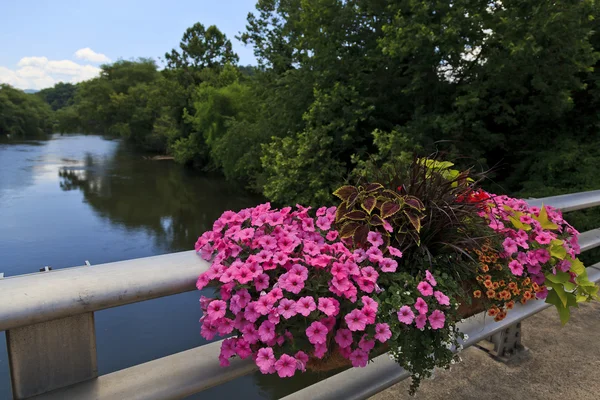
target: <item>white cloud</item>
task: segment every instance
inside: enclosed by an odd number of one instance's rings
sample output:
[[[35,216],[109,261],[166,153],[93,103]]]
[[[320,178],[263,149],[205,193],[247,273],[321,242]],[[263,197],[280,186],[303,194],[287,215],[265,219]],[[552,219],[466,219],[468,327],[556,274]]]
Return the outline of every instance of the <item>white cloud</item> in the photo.
[[[87,64],[80,64],[70,60],[50,60],[46,57],[23,57],[17,64],[17,69],[12,69],[0,66],[0,83],[7,83],[15,87],[23,89],[41,89],[52,86],[59,82],[75,83],[94,78],[100,73],[100,68]]]
[[[75,56],[76,58],[96,63],[107,63],[111,61],[105,54],[99,53],[94,52],[90,47],[80,49],[75,52]]]

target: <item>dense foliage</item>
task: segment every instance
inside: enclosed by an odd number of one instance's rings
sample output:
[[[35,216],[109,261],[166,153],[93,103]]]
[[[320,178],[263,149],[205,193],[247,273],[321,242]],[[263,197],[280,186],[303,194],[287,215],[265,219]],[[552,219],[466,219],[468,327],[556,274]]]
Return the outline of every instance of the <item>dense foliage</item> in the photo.
[[[493,168],[491,177],[503,192],[535,197],[600,187],[600,177],[594,172],[600,155],[598,64],[598,5],[594,0],[549,2],[540,0],[466,1],[312,0],[309,8],[304,1],[259,0],[239,38],[254,49],[259,67],[239,67],[229,39],[214,26],[206,27],[198,23],[186,30],[178,47],[165,54],[166,68],[159,71],[152,60],[121,61],[102,67],[101,77],[79,84],[72,101],[65,86],[52,96],[42,94],[56,109],[61,129],[118,134],[149,150],[172,155],[178,162],[221,171],[228,179],[240,182],[278,203],[333,204],[332,192],[350,177],[362,176],[374,167],[409,163],[413,153],[426,154],[436,150],[447,152],[461,167]]]
[[[5,135],[12,135],[20,137],[35,137],[52,131],[52,125],[51,108],[43,101],[34,94],[27,94],[20,90],[5,84],[0,84],[0,136]]]

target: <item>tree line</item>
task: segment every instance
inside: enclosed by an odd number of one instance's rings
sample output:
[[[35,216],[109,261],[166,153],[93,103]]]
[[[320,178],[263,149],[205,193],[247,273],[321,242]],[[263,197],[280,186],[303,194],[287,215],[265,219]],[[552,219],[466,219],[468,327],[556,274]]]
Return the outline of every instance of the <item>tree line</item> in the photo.
[[[55,111],[51,119],[62,132],[78,131],[119,135],[149,151],[172,155],[177,162],[221,171],[226,178],[261,193],[276,203],[328,204],[333,190],[350,177],[362,176],[375,168],[392,167],[420,154],[442,151],[460,165],[492,170],[493,184],[502,185],[502,192],[535,197],[600,187],[600,175],[595,172],[600,158],[598,62],[599,58],[598,5],[594,0],[547,1],[541,0],[434,0],[428,1],[406,0],[259,0],[238,39],[253,47],[258,66],[240,66],[230,40],[216,27],[198,23],[186,30],[178,47],[164,54],[165,68],[159,69],[153,59],[123,60],[102,66],[100,77],[74,85],[61,84],[32,96],[44,99]]]

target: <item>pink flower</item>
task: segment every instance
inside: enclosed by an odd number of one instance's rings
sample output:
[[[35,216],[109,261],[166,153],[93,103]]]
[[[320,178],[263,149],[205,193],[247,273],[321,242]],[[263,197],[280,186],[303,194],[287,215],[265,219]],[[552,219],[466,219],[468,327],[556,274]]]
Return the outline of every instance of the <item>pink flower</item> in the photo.
[[[535,238],[535,240],[539,243],[543,245],[549,244],[553,238],[549,233],[545,232],[540,232]]]
[[[353,341],[352,334],[351,330],[346,329],[339,329],[336,334],[335,336],[335,340],[338,345],[342,348],[350,347]]]
[[[536,293],[536,297],[539,299],[546,299],[547,295],[548,295],[548,291],[547,287],[542,287],[544,288],[540,291]]]
[[[366,322],[367,324],[371,324],[375,323],[376,315],[376,311],[375,311],[371,308],[367,307],[363,307],[363,309],[361,310],[363,314],[366,318]]]
[[[221,300],[214,300],[208,305],[207,309],[208,313],[207,318],[210,322],[224,317],[225,315],[227,305],[226,305],[225,301]]]
[[[339,310],[339,302],[335,299],[326,297],[322,297],[318,299],[318,309],[324,313],[328,316],[334,316],[338,314]]]
[[[329,230],[331,227],[331,223],[330,219],[326,216],[322,216],[317,218],[317,222],[316,223],[317,227],[322,230],[325,231]]]
[[[412,323],[414,319],[414,314],[410,307],[405,305],[401,307],[397,314],[398,314],[398,320],[403,323],[407,325],[413,324]]]
[[[326,317],[321,319],[318,321],[324,324],[327,328],[329,332],[333,330],[336,324],[336,318],[334,317]]]
[[[315,344],[314,356],[320,359],[326,354],[327,350],[326,344],[324,343],[320,344]]]
[[[338,231],[334,230],[331,231],[326,234],[326,239],[329,241],[334,241],[338,236]]]
[[[361,290],[367,293],[371,293],[373,292],[375,288],[375,284],[374,282],[363,277],[359,277],[356,281]]]
[[[241,330],[243,335],[244,341],[245,339],[248,343],[253,344],[257,343],[258,339],[259,339],[258,332],[255,327],[253,323],[247,323]]]
[[[306,369],[306,364],[307,364],[309,360],[309,356],[305,353],[303,351],[299,351],[295,354],[294,358],[295,357],[297,361],[297,369],[304,372]]]
[[[524,268],[523,270],[523,265],[521,264],[516,260],[512,260],[509,264],[509,268],[513,274],[517,276],[521,276],[523,274]]]
[[[440,305],[444,305],[448,306],[450,305],[449,301],[449,297],[444,294],[440,291],[435,291],[434,294],[434,296]]]
[[[288,261],[288,257],[285,253],[281,252],[278,252],[273,255],[273,262],[277,263],[275,264],[283,265],[287,263]]]
[[[373,267],[368,266],[361,269],[361,274],[365,279],[370,281],[374,283],[376,282],[379,275]]]
[[[321,323],[315,320],[306,330],[306,334],[310,343],[315,344],[324,344],[326,341],[328,331],[326,327]]]
[[[375,344],[375,340],[373,339],[368,339],[368,337],[365,333],[359,342],[359,348],[367,352],[369,352],[374,348]]]
[[[238,269],[236,273],[234,275],[234,279],[238,281],[239,283],[244,284],[248,283],[249,282],[253,279],[251,270],[245,266],[242,266],[242,267]]]
[[[250,322],[254,322],[259,318],[261,314],[256,310],[256,307],[257,303],[255,302],[250,302],[247,306],[244,311],[244,318]]]
[[[295,275],[290,275],[287,273],[280,276],[279,283],[282,289],[292,293],[297,294],[304,288],[305,284],[305,280],[300,277],[301,276]]]
[[[280,359],[276,361],[275,365],[275,369],[277,372],[280,378],[288,377],[292,377],[295,373],[297,364],[295,358],[290,356],[284,353],[280,358]]]
[[[275,325],[269,321],[268,320],[263,322],[260,326],[258,330],[258,333],[261,341],[266,342],[267,342],[275,338]]]
[[[232,332],[234,327],[233,324],[234,321],[228,318],[222,318],[220,319],[215,321],[218,327],[218,331],[221,336],[227,335],[228,334]]]
[[[281,300],[277,309],[280,315],[282,315],[285,319],[289,319],[297,314],[296,309],[296,305],[295,301],[288,299],[285,298]]]
[[[303,247],[303,251],[308,254],[312,256],[315,256],[319,254],[320,250],[319,246],[315,242],[311,241],[305,241]]]
[[[261,373],[266,374],[274,366],[276,361],[274,356],[273,349],[269,347],[265,348],[260,348],[257,353],[257,357],[255,363],[260,368]]]
[[[368,256],[364,250],[362,249],[356,249],[353,253],[353,257],[355,261],[359,263],[365,260]]]
[[[424,281],[421,281],[417,286],[417,288],[422,295],[427,297],[433,295],[433,290],[432,286],[428,283]]]
[[[419,329],[423,329],[425,326],[427,321],[427,317],[426,314],[419,314],[415,319],[415,324],[418,330]]]
[[[396,272],[398,264],[395,260],[388,258],[383,258],[379,263],[382,272],[391,273]]]
[[[373,245],[373,246],[378,247],[384,243],[382,236],[379,232],[369,232],[367,236],[367,241]]]
[[[263,273],[254,278],[254,282],[256,290],[260,292],[261,291],[269,287],[269,277],[267,274]]]
[[[536,264],[534,265],[528,265],[527,268],[528,273],[532,275],[536,275],[540,273],[542,268],[540,264]]]
[[[416,301],[414,307],[419,313],[420,314],[426,314],[428,311],[428,307],[426,303],[423,299],[424,298],[419,297]]]
[[[350,359],[352,363],[353,367],[366,367],[366,366],[368,362],[368,353],[360,349],[355,349],[350,355]]]
[[[445,319],[445,315],[439,310],[435,310],[430,314],[429,318],[429,322],[431,326],[432,329],[435,330],[440,329],[444,327]]]
[[[289,271],[290,274],[299,276],[302,280],[306,280],[308,277],[308,269],[305,267],[299,264],[294,264],[290,270]]]
[[[299,299],[296,303],[296,312],[306,317],[313,311],[316,310],[316,306],[315,302],[313,298],[309,296],[307,296]]]
[[[212,340],[215,336],[217,333],[217,328],[211,324],[207,321],[204,321],[201,327],[201,336],[206,339],[208,340]]]
[[[519,219],[521,223],[526,224],[532,224],[533,222],[533,218],[529,215],[526,214],[521,216],[520,217]]]
[[[398,249],[394,247],[390,246],[387,247],[387,248],[390,254],[393,256],[400,258],[403,256],[402,252]]]
[[[371,308],[372,310],[376,312],[378,308],[378,303],[374,300],[371,298],[367,296],[363,296],[362,295],[361,300],[365,308],[366,307]]]
[[[374,337],[382,343],[383,343],[391,338],[392,334],[388,324],[386,323],[378,323],[375,327],[375,333]]]
[[[271,236],[267,235],[261,237],[258,241],[258,242],[262,247],[263,249],[268,250],[275,250],[277,247],[277,242],[275,238]]]
[[[259,298],[255,303],[256,304],[255,308],[258,313],[262,315],[266,315],[270,312],[273,307],[275,302],[271,297],[264,295]]]
[[[507,237],[503,242],[503,247],[505,251],[509,256],[518,251],[517,245],[516,241],[509,237]]]
[[[355,309],[344,317],[350,331],[362,331],[365,329],[367,322],[367,318],[362,311],[358,310],[359,309]]]
[[[426,270],[426,279],[431,285],[431,286],[435,287],[437,284],[436,280],[435,279],[432,274],[431,274],[429,270]]]

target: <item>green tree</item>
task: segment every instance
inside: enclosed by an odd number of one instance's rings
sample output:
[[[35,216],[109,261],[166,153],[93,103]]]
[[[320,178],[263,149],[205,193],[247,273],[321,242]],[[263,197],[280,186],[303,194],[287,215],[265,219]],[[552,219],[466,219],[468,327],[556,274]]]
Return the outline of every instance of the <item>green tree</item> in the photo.
[[[47,88],[40,91],[35,94],[42,98],[45,102],[49,104],[54,111],[58,110],[73,104],[76,90],[76,85],[69,83],[60,82],[51,88]]]
[[[13,135],[21,137],[36,137],[47,133],[51,133],[53,122],[51,108],[41,99],[34,94],[27,94],[6,84],[0,84],[0,135]]]

